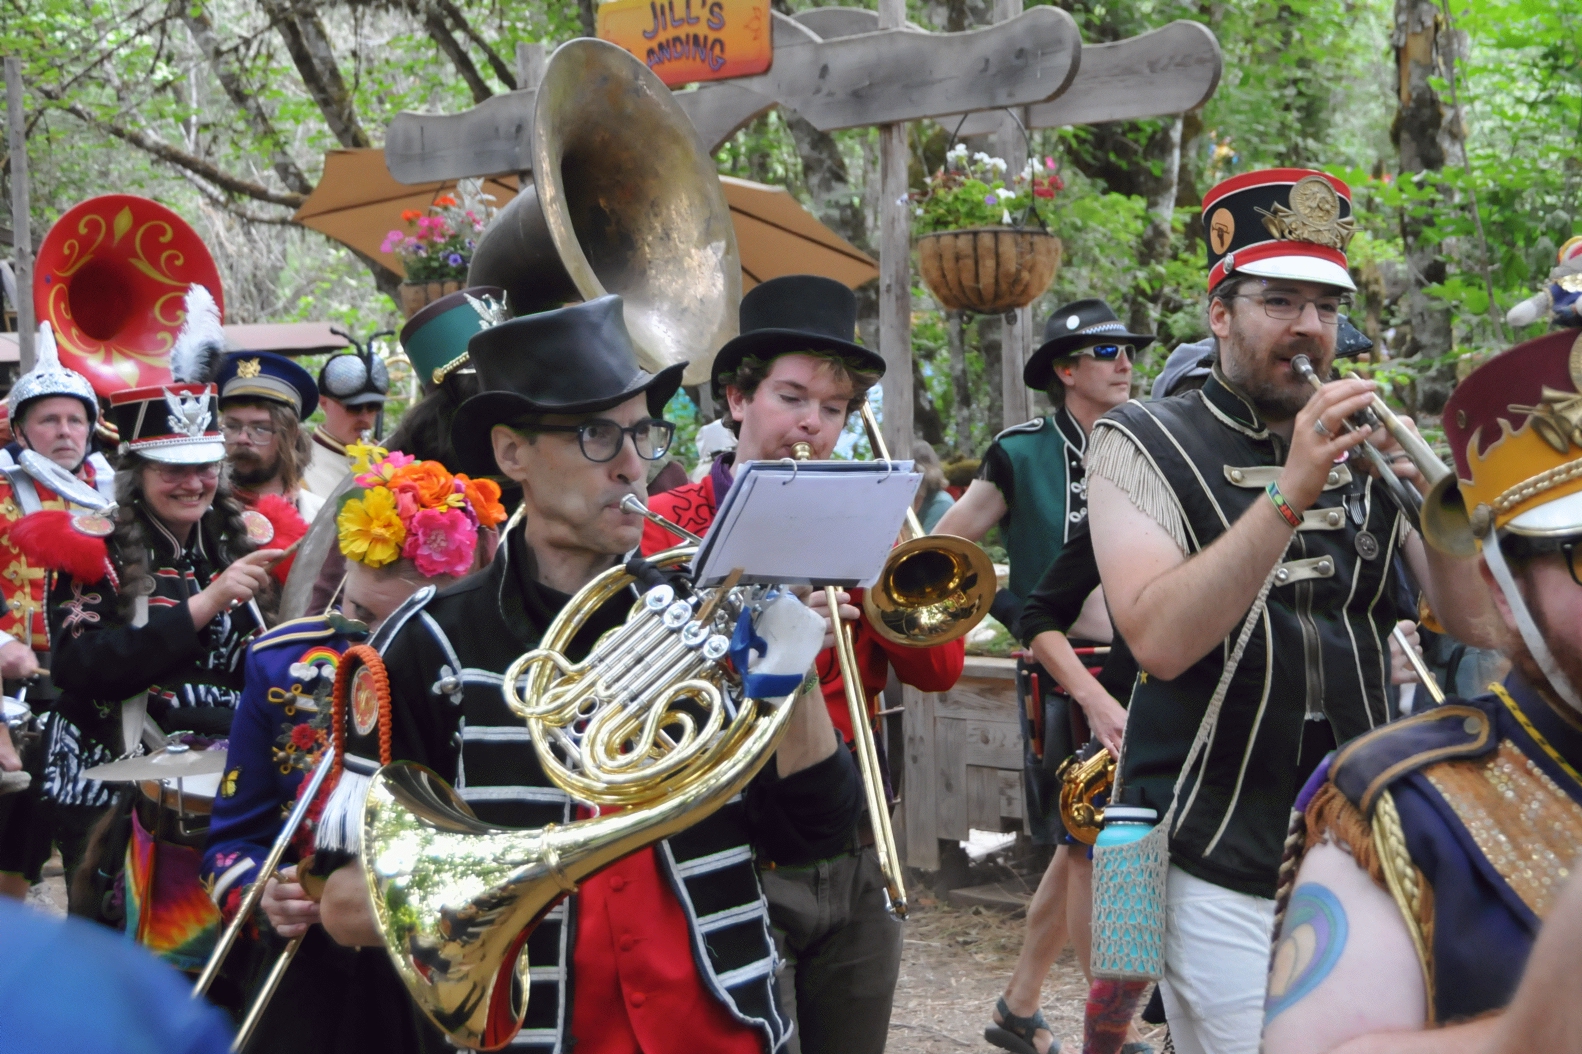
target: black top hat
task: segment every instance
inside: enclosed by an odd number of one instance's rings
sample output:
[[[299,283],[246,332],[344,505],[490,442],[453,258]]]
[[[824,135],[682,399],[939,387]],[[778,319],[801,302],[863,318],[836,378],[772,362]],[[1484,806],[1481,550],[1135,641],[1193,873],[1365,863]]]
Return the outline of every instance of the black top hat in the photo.
[[[451,434],[461,471],[477,476],[498,474],[490,437],[492,427],[532,414],[583,414],[611,408],[646,392],[649,414],[657,418],[679,387],[686,364],[675,364],[652,375],[641,368],[624,321],[622,299],[610,294],[588,302],[516,318],[478,332],[468,343],[468,352],[483,392],[467,400],[455,413]]]
[[[815,275],[789,275],[768,280],[749,291],[740,302],[740,335],[727,342],[716,354],[712,368],[712,390],[716,400],[724,396],[724,381],[734,377],[744,358],[750,355],[763,360],[785,353],[817,351],[834,352],[858,368],[883,374],[886,366],[882,356],[855,343],[857,312],[856,296],[841,282]]]
[[[1059,307],[1045,323],[1045,341],[1029,358],[1024,367],[1024,384],[1031,389],[1047,390],[1054,379],[1053,366],[1056,361],[1084,348],[1106,343],[1129,344],[1139,350],[1156,340],[1153,335],[1130,333],[1107,304],[1099,299],[1084,299]]]

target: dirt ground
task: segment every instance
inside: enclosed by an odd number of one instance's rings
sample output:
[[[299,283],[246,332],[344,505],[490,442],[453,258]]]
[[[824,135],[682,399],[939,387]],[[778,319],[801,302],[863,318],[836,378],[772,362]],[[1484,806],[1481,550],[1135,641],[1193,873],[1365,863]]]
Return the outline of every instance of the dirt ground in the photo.
[[[957,908],[926,895],[915,897],[905,931],[902,966],[891,1021],[888,1050],[894,1054],[952,1054],[969,1049],[987,1052],[999,1049],[985,1042],[982,1034],[1020,951],[1025,927],[1024,917],[982,907]],[[1042,1011],[1069,1054],[1077,1054],[1082,1048],[1082,1025],[1087,985],[1070,950],[1061,957],[1044,985]],[[1164,1028],[1142,1025],[1143,1038],[1159,1050],[1163,1045]]]
[[[924,891],[911,899],[912,909],[905,927],[902,965],[891,1021],[888,1049],[893,1054],[951,1054],[968,1050],[997,1051],[982,1038],[993,1008],[1019,953],[1025,928],[1024,916],[981,907],[957,908]],[[1045,984],[1042,1010],[1069,1054],[1081,1051],[1083,1014],[1087,986],[1070,950],[1056,964]],[[32,890],[28,899],[43,910],[65,915],[66,893],[58,856],[45,867],[44,880]],[[1143,1038],[1160,1050],[1164,1029],[1143,1025]]]

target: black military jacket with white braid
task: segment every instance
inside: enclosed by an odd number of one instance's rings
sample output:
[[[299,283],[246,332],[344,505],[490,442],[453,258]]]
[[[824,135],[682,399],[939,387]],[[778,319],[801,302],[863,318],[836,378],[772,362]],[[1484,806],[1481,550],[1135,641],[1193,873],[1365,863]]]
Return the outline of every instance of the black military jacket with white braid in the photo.
[[[1392,565],[1400,556],[1404,521],[1373,478],[1339,464],[1277,565],[1266,609],[1234,674],[1205,758],[1184,785],[1171,840],[1172,862],[1197,877],[1248,894],[1273,898],[1291,806],[1305,779],[1326,751],[1388,721],[1388,636],[1398,617],[1399,581]],[[1088,442],[1088,477],[1101,476],[1124,490],[1136,506],[1172,534],[1188,558],[1210,546],[1255,503],[1270,501],[1264,488],[1280,474],[1290,445],[1264,425],[1253,405],[1216,369],[1202,390],[1162,400],[1127,402],[1098,420]],[[1130,698],[1122,786],[1142,795],[1162,815],[1239,629],[1172,682],[1142,675]]]
[[[392,758],[422,762],[450,783],[483,821],[507,827],[534,828],[576,820],[575,803],[544,776],[526,728],[503,700],[501,671],[535,646],[568,597],[536,582],[532,554],[518,526],[508,533],[489,568],[439,593],[426,588],[400,608],[371,640],[385,658],[392,692]],[[790,1023],[777,1001],[775,979],[778,962],[757,874],[754,846],[773,845],[772,857],[785,863],[788,843],[809,859],[845,850],[860,807],[860,784],[848,751],[836,750],[829,759],[781,781],[771,761],[740,796],[714,814],[656,847],[660,873],[675,893],[692,927],[692,955],[703,984],[732,1015],[759,1033],[766,1052],[783,1048]],[[539,1052],[570,1051],[578,899],[574,896],[555,908],[528,939],[531,987],[526,1023],[510,1049]],[[624,590],[591,618],[568,651],[573,660],[582,658],[601,634],[625,620],[636,595]],[[357,737],[349,727],[348,770],[372,773],[379,751],[374,737]],[[424,1049],[450,1049],[435,1032],[425,1037]]]

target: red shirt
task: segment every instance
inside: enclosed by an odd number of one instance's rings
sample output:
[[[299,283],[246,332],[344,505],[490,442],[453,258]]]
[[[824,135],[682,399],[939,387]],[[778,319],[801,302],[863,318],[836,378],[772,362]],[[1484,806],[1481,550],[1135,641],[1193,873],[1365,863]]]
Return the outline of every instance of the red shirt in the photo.
[[[853,647],[871,715],[877,711],[877,700],[887,681],[888,667],[893,667],[902,682],[927,692],[948,691],[960,677],[964,666],[964,641],[958,640],[928,648],[907,647],[887,641],[873,630],[864,616],[854,626]],[[718,506],[711,475],[698,481],[649,498],[649,509],[698,535],[706,533]],[[816,669],[832,721],[849,744],[853,735],[843,678],[832,649],[824,649],[817,658]],[[676,537],[657,524],[645,521],[640,549],[646,556],[678,544]],[[850,590],[855,606],[861,607],[862,590]]]
[[[693,954],[690,926],[677,896],[660,875],[653,847],[617,861],[581,884],[578,894],[577,934],[574,955],[574,999],[572,1028],[577,1054],[692,1054],[703,1051],[731,1054],[760,1054],[763,1046],[759,1032],[740,1022],[702,983]]]

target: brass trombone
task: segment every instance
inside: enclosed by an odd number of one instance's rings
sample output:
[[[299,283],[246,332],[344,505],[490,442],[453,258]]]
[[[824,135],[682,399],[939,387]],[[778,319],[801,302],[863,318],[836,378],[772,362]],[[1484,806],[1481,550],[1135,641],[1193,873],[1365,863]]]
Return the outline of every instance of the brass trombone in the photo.
[[[925,647],[949,642],[969,632],[988,612],[997,585],[991,560],[976,544],[956,536],[926,536],[914,512],[908,507],[903,534],[906,539],[891,552],[873,587],[865,591],[864,611],[876,632],[893,642],[912,647]],[[852,726],[854,751],[862,777],[878,861],[885,880],[889,908],[896,917],[905,919],[908,909],[901,862],[895,842],[887,795],[850,630],[841,620],[836,587],[825,586],[825,595],[834,632],[834,649],[841,672]],[[877,460],[891,460],[870,403],[865,398],[860,413]],[[793,457],[802,462],[811,459],[812,449],[806,442],[793,445]]]

